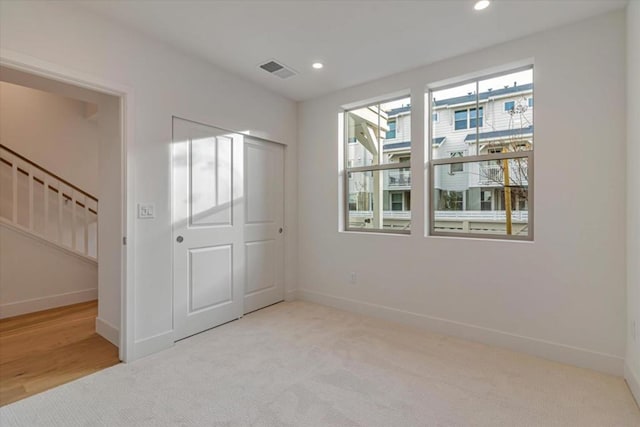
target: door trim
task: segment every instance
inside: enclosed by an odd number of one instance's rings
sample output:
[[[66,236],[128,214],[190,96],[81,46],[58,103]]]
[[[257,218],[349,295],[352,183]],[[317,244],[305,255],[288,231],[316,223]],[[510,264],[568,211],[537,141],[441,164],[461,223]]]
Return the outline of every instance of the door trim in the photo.
[[[225,127],[203,122],[185,118],[177,115],[172,115],[172,123],[174,119],[178,119],[200,125],[205,126],[212,127],[226,132],[238,134],[244,136],[266,142],[277,144],[282,146],[286,149],[287,145],[281,142],[253,135],[248,132],[244,132],[232,130]],[[173,131],[173,124],[172,126],[172,133]]]
[[[114,81],[109,81],[68,68],[58,64],[41,60],[3,47],[0,51],[0,65],[5,67],[52,80],[88,89],[120,98],[121,146],[122,186],[121,190],[122,216],[122,237],[127,239],[127,245],[120,245],[121,270],[120,309],[121,315],[119,333],[119,357],[122,362],[128,362],[134,360],[135,334],[134,280],[135,274],[134,251],[128,249],[135,246],[135,216],[133,172],[132,151],[132,142],[134,138],[134,93],[133,88]]]

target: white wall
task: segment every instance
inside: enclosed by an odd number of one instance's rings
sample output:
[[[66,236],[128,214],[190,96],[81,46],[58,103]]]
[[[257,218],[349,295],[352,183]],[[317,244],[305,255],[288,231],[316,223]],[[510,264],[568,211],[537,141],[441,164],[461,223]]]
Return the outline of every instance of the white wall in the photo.
[[[631,1],[627,9],[627,161],[627,303],[628,327],[625,377],[640,404],[640,120],[640,58],[640,2]]]
[[[169,153],[171,137],[171,119],[174,115],[234,130],[250,130],[252,134],[287,144],[286,157],[285,219],[287,224],[285,239],[286,249],[286,288],[290,293],[296,285],[296,237],[296,108],[294,103],[215,67],[69,4],[54,2],[1,2],[0,7],[0,55],[16,53],[51,63],[100,80],[132,88],[134,97],[134,121],[126,125],[134,127],[135,139],[128,142],[131,152],[128,169],[133,171],[134,194],[129,195],[130,206],[140,203],[155,203],[157,219],[136,221],[134,240],[134,302],[134,347],[130,356],[134,358],[171,346],[173,340],[172,305]]]
[[[98,294],[98,274],[96,262],[74,254],[51,243],[5,224],[0,223],[0,318],[9,317],[40,310],[97,299]]]
[[[99,283],[99,305],[98,316],[96,320],[97,331],[116,345],[119,344],[118,333],[121,321],[121,297],[122,265],[121,252],[123,223],[122,218],[123,209],[122,204],[123,181],[122,176],[122,145],[120,103],[120,99],[105,95],[98,104],[97,123],[100,137],[99,146],[99,163],[98,167],[99,183],[98,259]]]
[[[413,70],[299,104],[299,295],[303,298],[425,326],[438,331],[505,346],[550,358],[621,375],[625,348],[625,72],[624,13],[617,12]],[[425,237],[424,181],[418,178],[424,161],[423,130],[424,85],[531,58],[535,64],[535,242],[514,242],[474,239]],[[338,116],[341,106],[394,93],[404,90],[412,91],[412,126],[414,185],[412,197],[412,233],[410,237],[339,232]],[[350,272],[357,273],[357,284],[349,284]]]
[[[0,86],[0,139],[1,143],[50,171],[93,195],[98,194],[98,133],[96,121],[87,119],[85,102],[38,90],[1,81]]]

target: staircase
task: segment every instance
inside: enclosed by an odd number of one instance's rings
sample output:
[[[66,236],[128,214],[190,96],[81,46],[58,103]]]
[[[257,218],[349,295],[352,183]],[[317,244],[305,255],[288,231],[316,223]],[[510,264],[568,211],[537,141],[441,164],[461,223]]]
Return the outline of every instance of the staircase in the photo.
[[[92,260],[97,260],[97,243],[98,199],[94,196],[50,172],[5,146],[0,144],[0,219],[2,223],[39,237],[74,253]]]
[[[97,299],[97,288],[98,198],[65,180],[5,146],[0,145],[0,319],[22,314]]]

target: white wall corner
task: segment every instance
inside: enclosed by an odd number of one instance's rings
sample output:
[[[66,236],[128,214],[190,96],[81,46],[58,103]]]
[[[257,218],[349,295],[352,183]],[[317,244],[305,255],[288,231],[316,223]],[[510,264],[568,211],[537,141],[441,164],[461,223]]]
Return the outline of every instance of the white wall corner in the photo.
[[[352,312],[424,329],[436,333],[491,345],[563,363],[594,370],[621,377],[624,371],[624,359],[617,356],[524,336],[514,334],[502,331],[397,309],[391,307],[368,303],[329,295],[303,289],[299,289],[296,294],[300,300],[312,302]]]
[[[285,301],[289,302],[294,301],[298,299],[297,291],[295,288],[294,290],[290,290],[286,291],[285,296]]]
[[[632,394],[634,397],[639,407],[640,407],[640,374],[634,371],[629,363],[625,363],[624,368],[624,377]]]

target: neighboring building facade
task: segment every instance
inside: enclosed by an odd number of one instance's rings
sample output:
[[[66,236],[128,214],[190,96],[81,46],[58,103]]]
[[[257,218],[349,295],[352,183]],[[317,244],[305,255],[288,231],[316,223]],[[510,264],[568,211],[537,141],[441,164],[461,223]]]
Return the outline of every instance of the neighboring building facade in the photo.
[[[474,156],[480,154],[529,150],[533,143],[533,84],[513,85],[496,89],[488,88],[477,97],[473,92],[460,96],[438,99],[436,91],[431,106],[432,159],[441,159]],[[510,188],[512,217],[515,223],[527,224],[528,206],[528,173],[526,159],[513,159],[507,164],[502,161],[492,161],[439,165],[434,169],[433,184],[434,217],[437,229],[460,229],[470,225],[478,229],[498,227],[505,214],[505,184]],[[380,163],[408,163],[411,157],[411,107],[408,103],[385,110],[383,103],[378,109],[372,108],[366,125],[373,138],[378,134],[381,150]],[[409,229],[411,220],[411,171],[405,167],[381,171],[382,229]],[[348,180],[349,202],[349,225],[355,228],[368,228],[374,221],[370,217],[375,216],[375,172],[363,173],[351,173]],[[370,165],[378,157],[371,154],[371,144],[363,143],[358,136],[357,122],[364,116],[362,109],[349,113],[347,124],[347,156],[349,167]],[[505,166],[508,173],[508,181],[505,181]],[[360,123],[361,130],[366,127]]]

